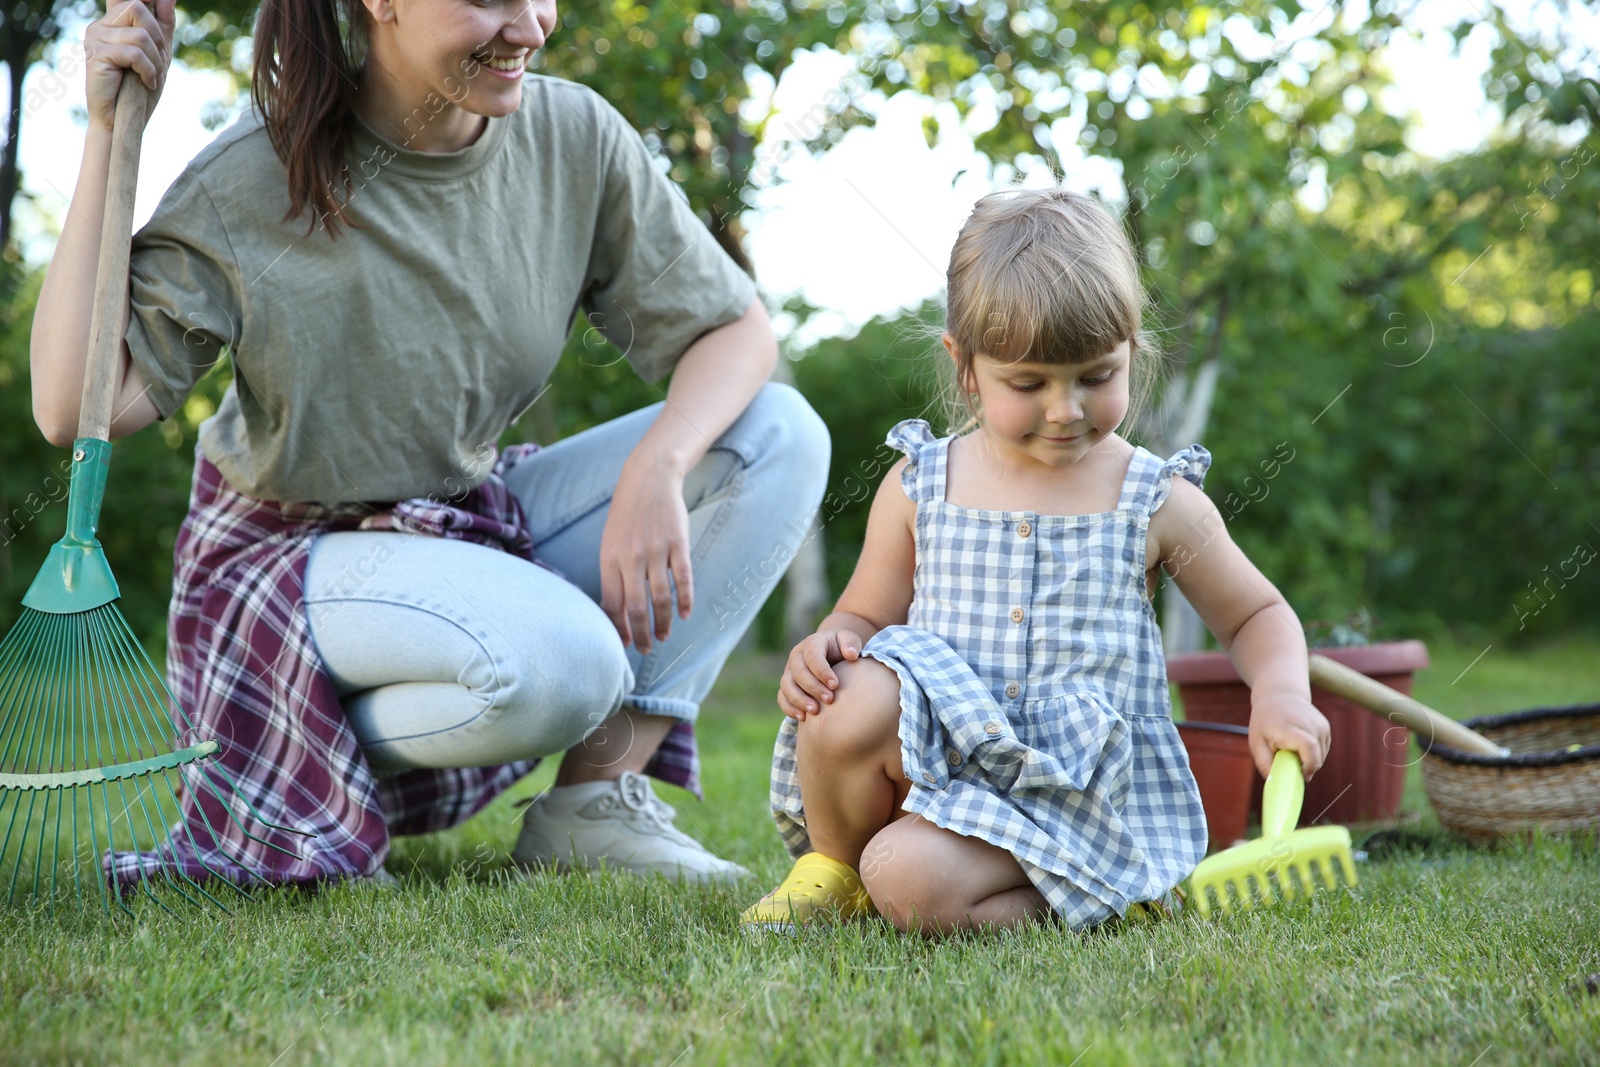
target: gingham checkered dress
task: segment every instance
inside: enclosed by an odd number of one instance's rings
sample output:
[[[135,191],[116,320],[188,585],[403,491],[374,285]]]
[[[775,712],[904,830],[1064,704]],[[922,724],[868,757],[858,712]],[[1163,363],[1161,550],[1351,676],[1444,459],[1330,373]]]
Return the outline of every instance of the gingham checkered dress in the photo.
[[[892,428],[887,443],[909,455],[902,486],[917,506],[915,590],[906,625],[884,628],[862,651],[894,669],[900,678],[902,760],[913,786],[903,807],[941,826],[1010,851],[1062,920],[1077,930],[1094,925],[1147,900],[1174,904],[1169,891],[1190,874],[1206,850],[1207,832],[1200,796],[1171,714],[1159,628],[1146,591],[1146,539],[1150,516],[1168,496],[1175,473],[1200,486],[1211,455],[1195,445],[1164,461],[1140,447],[1133,456],[1116,510],[1093,515],[1058,516],[957,507],[944,501],[949,438],[935,439],[924,420],[907,420]],[[797,857],[809,849],[795,764],[795,720],[785,718],[775,747],[771,798],[774,815],[789,852]]]

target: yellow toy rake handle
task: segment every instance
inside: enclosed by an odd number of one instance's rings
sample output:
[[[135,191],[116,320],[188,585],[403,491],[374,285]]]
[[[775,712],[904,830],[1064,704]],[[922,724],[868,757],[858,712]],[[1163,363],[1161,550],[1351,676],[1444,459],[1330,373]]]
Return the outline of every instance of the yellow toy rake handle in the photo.
[[[1301,762],[1296,751],[1281,748],[1275,753],[1269,775],[1264,786],[1262,804],[1262,838],[1284,837],[1295,829],[1302,807],[1305,789]]]

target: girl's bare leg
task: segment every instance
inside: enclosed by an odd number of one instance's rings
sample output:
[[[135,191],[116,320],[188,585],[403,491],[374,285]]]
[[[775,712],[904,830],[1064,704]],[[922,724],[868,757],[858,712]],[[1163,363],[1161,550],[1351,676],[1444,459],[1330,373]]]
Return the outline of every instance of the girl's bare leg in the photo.
[[[891,821],[905,814],[899,807],[911,785],[903,773],[898,732],[900,711],[898,675],[879,661],[865,658],[833,664],[840,683],[832,701],[797,724],[797,768],[810,843],[814,851],[854,867],[859,865],[866,844]]]
[[[869,843],[861,860],[862,877],[877,910],[902,930],[931,934],[984,928],[1001,929],[1049,916],[1049,906],[1010,853],[985,842],[941,828],[913,814],[881,829]]]

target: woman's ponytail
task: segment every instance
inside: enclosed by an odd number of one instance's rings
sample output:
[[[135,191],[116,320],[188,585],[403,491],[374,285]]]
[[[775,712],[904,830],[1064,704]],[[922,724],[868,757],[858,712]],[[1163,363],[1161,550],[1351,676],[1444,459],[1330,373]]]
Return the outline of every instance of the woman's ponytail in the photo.
[[[354,226],[342,213],[354,185],[344,159],[352,138],[353,106],[364,39],[366,11],[359,0],[262,0],[255,24],[251,87],[255,107],[260,111],[274,149],[287,168],[290,205],[284,221],[296,218],[309,204],[313,213],[308,235],[322,222],[333,240],[339,236],[341,223]]]

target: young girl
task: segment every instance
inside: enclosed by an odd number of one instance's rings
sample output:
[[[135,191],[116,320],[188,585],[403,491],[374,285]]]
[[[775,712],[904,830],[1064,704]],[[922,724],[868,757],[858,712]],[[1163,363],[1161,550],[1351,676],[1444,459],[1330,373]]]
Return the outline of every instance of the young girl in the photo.
[[[1277,748],[1295,749],[1308,777],[1324,762],[1329,725],[1310,702],[1304,637],[1294,611],[1227,536],[1220,515],[1199,487],[1211,457],[1194,445],[1164,461],[1115,432],[1150,386],[1155,354],[1141,325],[1142,291],[1132,250],[1120,227],[1091,199],[1060,190],[992,194],[979,202],[957,239],[948,271],[947,348],[971,432],[937,439],[921,419],[895,425],[887,442],[904,453],[876,494],[858,567],[834,611],[789,657],[777,700],[785,715],[774,755],[771,803],[796,865],[788,879],[742,915],[744,926],[787,930],[823,916],[847,919],[877,910],[905,931],[1001,928],[1053,914],[1077,930],[1135,910],[1171,913],[1181,904],[1174,890],[1202,857],[1208,839],[1200,798],[1170,712],[1162,647],[1152,601],[1159,570],[1177,583],[1252,687],[1251,750],[1264,775]]]

